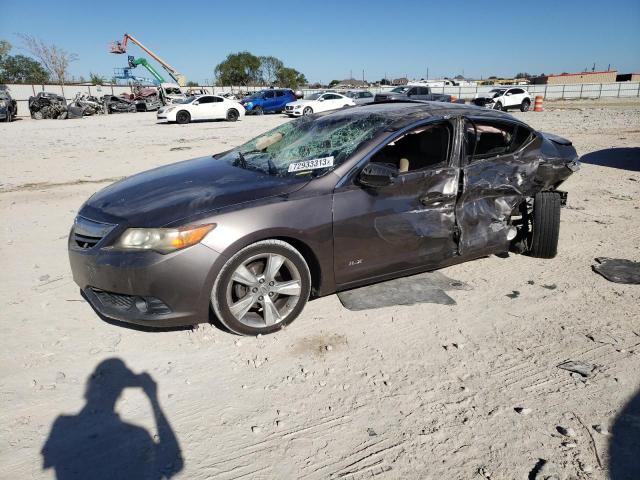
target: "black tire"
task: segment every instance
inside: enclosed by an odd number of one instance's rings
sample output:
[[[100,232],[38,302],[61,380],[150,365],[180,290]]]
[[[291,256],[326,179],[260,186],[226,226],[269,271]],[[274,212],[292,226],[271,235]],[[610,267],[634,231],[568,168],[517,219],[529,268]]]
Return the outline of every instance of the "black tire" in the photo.
[[[190,123],[191,119],[189,112],[182,110],[184,111],[179,111],[176,115],[176,122],[179,124],[186,124]]]
[[[531,241],[528,255],[539,258],[553,258],[556,256],[559,237],[560,219],[561,199],[560,194],[553,192],[539,192],[534,198]]]
[[[234,109],[229,109],[226,116],[226,120],[230,122],[234,122],[238,120],[239,116],[239,114],[238,110]]]
[[[308,266],[303,256],[292,246],[284,241],[276,240],[263,240],[255,243],[244,248],[231,257],[222,268],[214,283],[211,294],[211,304],[217,317],[224,326],[232,332],[240,335],[255,336],[259,334],[268,334],[276,332],[290,324],[303,310],[308,300],[311,289],[311,278]],[[250,326],[238,320],[231,312],[227,294],[230,282],[234,273],[238,267],[253,256],[271,253],[284,257],[292,263],[299,272],[301,288],[297,303],[290,312],[279,322],[269,326],[259,327]]]
[[[303,111],[303,116],[308,116],[312,114],[313,114],[313,109],[310,107],[305,107]]]
[[[264,111],[262,107],[261,106],[257,106],[253,108],[253,113],[256,115],[263,115],[264,113]]]
[[[501,111],[504,111],[504,108],[501,102],[497,102],[494,107],[494,109]]]
[[[531,103],[529,99],[524,99],[521,104],[520,107],[521,112],[526,112],[529,110],[530,106]]]

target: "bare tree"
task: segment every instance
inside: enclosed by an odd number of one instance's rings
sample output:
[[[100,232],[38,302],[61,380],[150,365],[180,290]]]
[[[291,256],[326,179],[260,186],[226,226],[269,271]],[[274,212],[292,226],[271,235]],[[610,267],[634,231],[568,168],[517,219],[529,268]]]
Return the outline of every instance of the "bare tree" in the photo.
[[[34,36],[26,34],[17,34],[22,40],[24,46],[32,55],[38,59],[45,68],[60,84],[64,83],[68,67],[70,63],[78,59],[78,57],[75,53],[71,53],[55,45],[50,45],[38,38]]]

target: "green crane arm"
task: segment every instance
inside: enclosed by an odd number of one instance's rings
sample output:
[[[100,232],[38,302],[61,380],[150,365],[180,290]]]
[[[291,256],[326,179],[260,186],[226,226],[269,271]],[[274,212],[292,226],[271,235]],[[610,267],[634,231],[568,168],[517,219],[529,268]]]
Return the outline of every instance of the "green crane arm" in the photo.
[[[129,61],[131,67],[141,65],[147,69],[155,79],[161,83],[165,83],[165,80],[151,64],[145,59],[145,58],[142,57],[135,59]]]

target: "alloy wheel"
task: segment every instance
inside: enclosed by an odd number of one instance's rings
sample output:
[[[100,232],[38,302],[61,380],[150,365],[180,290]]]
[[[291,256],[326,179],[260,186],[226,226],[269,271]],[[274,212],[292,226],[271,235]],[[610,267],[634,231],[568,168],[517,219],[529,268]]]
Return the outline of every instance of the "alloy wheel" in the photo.
[[[286,320],[300,300],[302,289],[302,282],[300,272],[293,262],[282,255],[274,253],[262,253],[251,256],[240,264],[233,273],[226,289],[226,299],[231,313],[236,320],[249,327],[268,327]]]

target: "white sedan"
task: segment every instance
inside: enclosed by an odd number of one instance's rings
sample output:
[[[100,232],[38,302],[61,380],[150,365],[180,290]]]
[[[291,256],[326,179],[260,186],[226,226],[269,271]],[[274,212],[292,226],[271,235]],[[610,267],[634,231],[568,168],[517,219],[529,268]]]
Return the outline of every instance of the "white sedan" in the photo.
[[[531,101],[532,97],[529,92],[519,87],[502,87],[493,89],[488,92],[483,92],[476,94],[473,103],[478,106],[482,106],[489,108],[506,111],[508,109],[518,108],[523,112],[528,111],[531,105]]]
[[[202,96],[189,97],[181,101],[160,108],[157,113],[157,119],[169,122],[176,122],[180,124],[185,124],[192,121],[205,120],[225,119],[232,122],[242,119],[245,115],[245,109],[241,104],[236,101],[215,95],[200,95]]]
[[[287,104],[285,108],[285,113],[291,117],[300,116],[306,116],[314,113],[327,111],[356,105],[353,99],[337,93],[327,92],[329,93],[316,93],[309,96],[304,99],[299,100]]]

